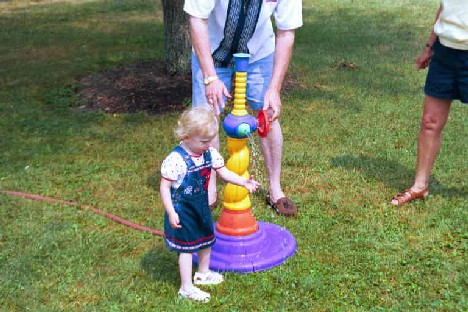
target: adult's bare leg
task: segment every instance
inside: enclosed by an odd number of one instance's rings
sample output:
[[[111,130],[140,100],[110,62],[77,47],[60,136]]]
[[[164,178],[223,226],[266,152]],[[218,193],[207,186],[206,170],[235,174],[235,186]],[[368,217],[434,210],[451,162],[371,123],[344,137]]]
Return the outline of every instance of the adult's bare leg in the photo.
[[[440,99],[425,95],[423,115],[421,122],[420,131],[418,141],[417,164],[414,185],[410,188],[415,191],[420,191],[428,188],[430,175],[441,145],[442,137],[442,132],[446,124],[449,114],[452,100]]]
[[[395,196],[390,203],[397,205],[404,204],[414,199],[427,195],[428,191],[430,175],[440,148],[442,139],[442,132],[446,124],[450,110],[452,101],[450,100],[436,98],[426,95],[424,99],[424,106],[419,135],[418,140],[417,163],[414,183],[410,189]]]
[[[276,120],[270,124],[270,128],[268,134],[266,138],[260,138],[260,144],[263,156],[265,160],[265,164],[267,171],[269,179],[269,189],[270,199],[274,202],[283,197],[286,197],[281,187],[281,165],[282,155],[283,139],[281,127],[279,122],[280,121]]]

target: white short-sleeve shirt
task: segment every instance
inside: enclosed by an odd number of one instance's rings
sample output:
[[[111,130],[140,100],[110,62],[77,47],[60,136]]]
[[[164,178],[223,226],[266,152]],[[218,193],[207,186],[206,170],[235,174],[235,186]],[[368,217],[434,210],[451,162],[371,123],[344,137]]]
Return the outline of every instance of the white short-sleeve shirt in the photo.
[[[441,0],[442,7],[442,11],[434,26],[434,31],[439,38],[441,43],[445,46],[455,49],[464,50],[468,50],[468,0]]]
[[[161,167],[161,174],[163,178],[171,182],[171,186],[176,189],[180,186],[183,181],[187,171],[187,166],[185,162],[180,153],[175,152],[171,152],[163,161]],[[214,148],[210,147],[209,149],[211,153],[212,163],[212,168],[217,170],[224,167],[224,160],[218,151]],[[190,155],[195,165],[198,166],[202,165],[204,162],[204,158],[203,154],[199,155]]]
[[[250,62],[252,63],[265,57],[274,52],[275,48],[275,37],[271,20],[271,16],[274,17],[276,28],[283,30],[289,30],[298,28],[302,26],[302,0],[262,0],[263,2],[254,34],[247,44],[251,57]],[[208,19],[209,36],[211,47],[211,52],[217,49],[224,36],[224,28],[227,16],[229,0],[185,0],[184,7],[184,11],[190,15],[199,18]]]

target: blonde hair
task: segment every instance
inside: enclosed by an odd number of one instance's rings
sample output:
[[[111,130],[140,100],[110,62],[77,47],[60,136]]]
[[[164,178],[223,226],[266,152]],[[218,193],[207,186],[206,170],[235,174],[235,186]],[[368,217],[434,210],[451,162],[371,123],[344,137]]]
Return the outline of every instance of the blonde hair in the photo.
[[[213,111],[210,107],[194,107],[183,112],[181,116],[178,121],[178,125],[174,132],[175,136],[179,139],[189,136],[198,135],[210,137],[214,137],[218,133],[219,127],[217,118]]]

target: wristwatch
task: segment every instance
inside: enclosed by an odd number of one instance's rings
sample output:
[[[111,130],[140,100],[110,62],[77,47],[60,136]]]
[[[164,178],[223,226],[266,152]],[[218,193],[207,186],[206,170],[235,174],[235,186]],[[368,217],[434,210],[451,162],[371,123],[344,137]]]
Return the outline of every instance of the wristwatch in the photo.
[[[210,77],[205,77],[203,81],[205,85],[206,86],[207,86],[213,82],[214,81],[218,80],[219,78],[216,76],[208,76]]]

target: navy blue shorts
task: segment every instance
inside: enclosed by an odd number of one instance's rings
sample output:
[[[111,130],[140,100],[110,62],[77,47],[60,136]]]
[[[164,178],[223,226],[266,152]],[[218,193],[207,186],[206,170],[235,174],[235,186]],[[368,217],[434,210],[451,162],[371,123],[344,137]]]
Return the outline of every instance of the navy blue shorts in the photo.
[[[438,39],[437,39],[433,47],[433,57],[430,63],[425,85],[424,90],[425,94],[432,97],[451,100],[459,100],[468,105],[468,50],[458,50],[446,47],[440,43]]]

